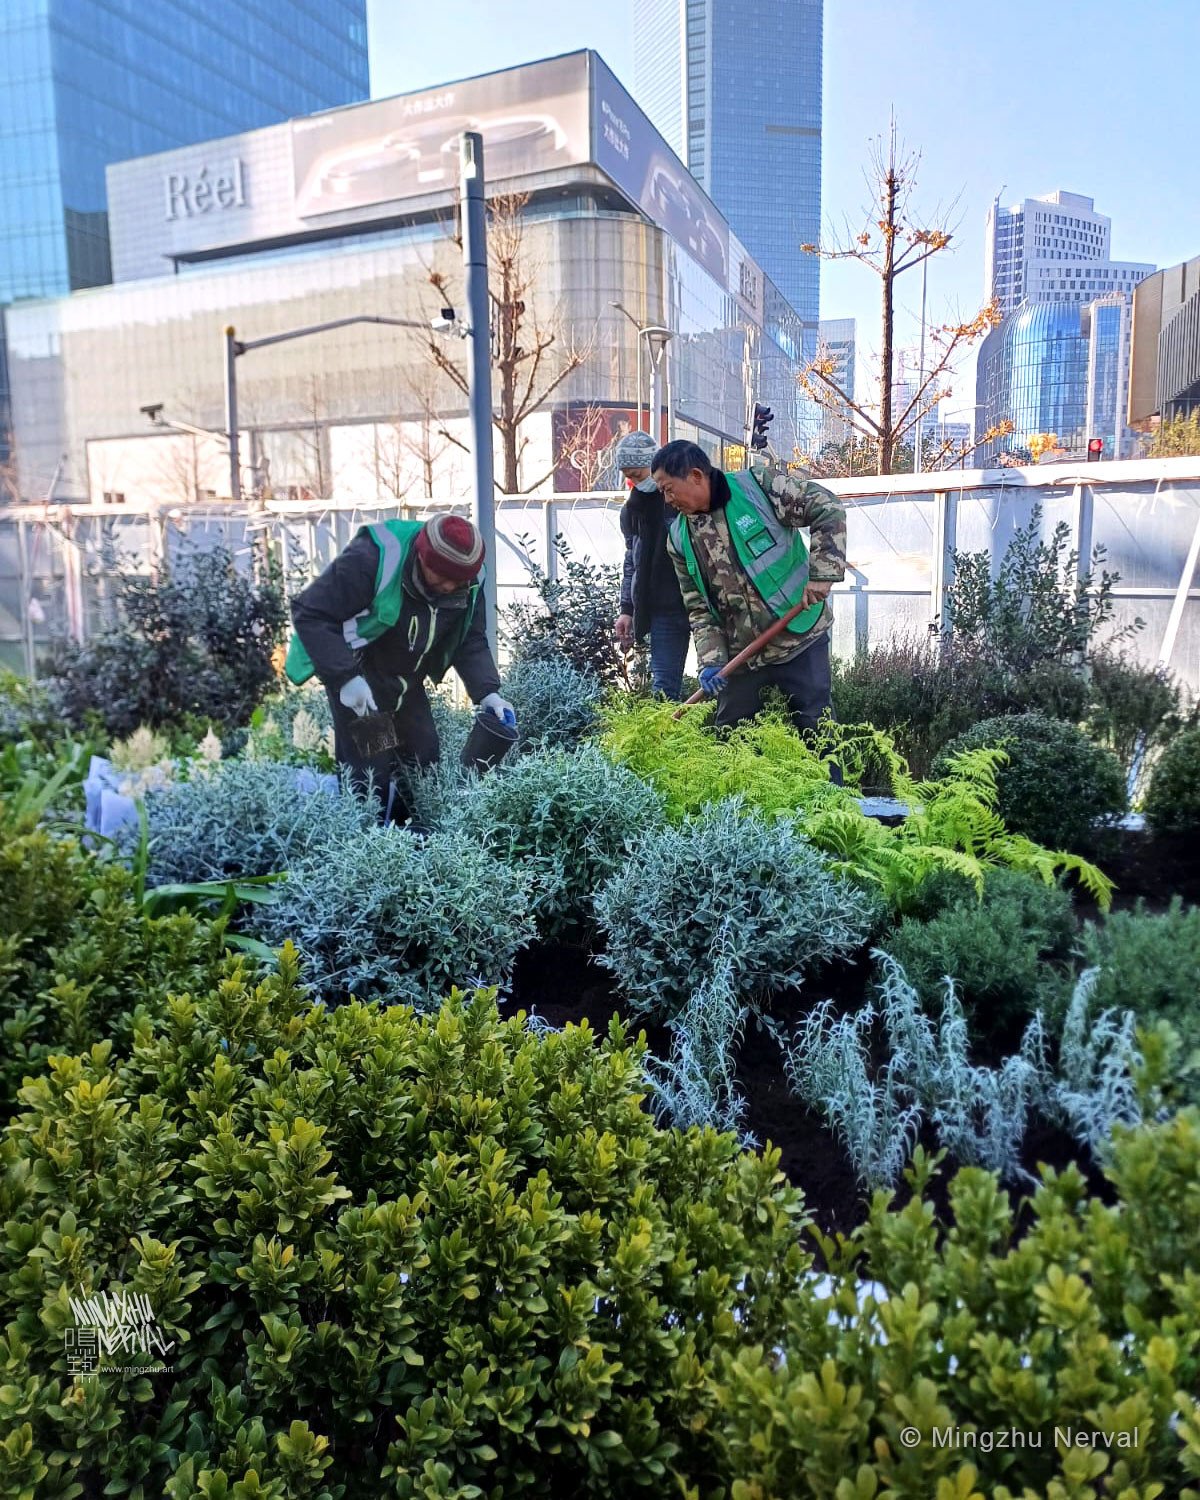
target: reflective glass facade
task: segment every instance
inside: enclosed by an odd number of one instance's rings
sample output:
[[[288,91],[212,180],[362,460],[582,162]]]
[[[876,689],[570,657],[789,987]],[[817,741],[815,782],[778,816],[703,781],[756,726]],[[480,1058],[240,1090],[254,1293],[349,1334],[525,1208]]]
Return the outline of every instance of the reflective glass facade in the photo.
[[[139,407],[161,401],[168,415],[209,430],[223,428],[222,328],[231,321],[245,338],[379,310],[404,319],[429,317],[429,267],[443,271],[452,297],[461,304],[461,255],[452,241],[425,225],[372,235],[364,244],[315,245],[194,267],[185,275],[119,283],[66,298],[14,307],[9,314],[14,420],[25,493],[43,493],[62,453],[68,454],[56,493],[60,499],[102,498],[105,492],[182,502],[202,491],[229,492],[219,461],[204,480],[147,428]],[[731,293],[668,235],[629,210],[621,215],[575,198],[557,206],[549,194],[530,204],[525,245],[539,271],[531,317],[555,331],[561,347],[588,348],[588,360],[556,388],[549,406],[529,419],[525,483],[553,470],[551,425],[578,421],[591,407],[631,419],[638,396],[638,336],[632,323],[611,304],[620,301],[643,322],[671,326],[664,393],[674,414],[672,433],[701,441],[716,457],[744,440],[747,384],[776,411],[771,440],[782,455],[806,441],[796,374],[800,321],[767,281],[763,328],[750,324]],[[421,443],[422,411],[434,410],[449,428],[467,420],[461,392],[432,367],[419,334],[362,324],[252,352],[239,361],[239,401],[249,464],[257,453],[270,459],[273,484],[301,484],[297,470],[307,467],[306,489],[374,498],[390,486],[379,453]],[[131,457],[161,447],[164,458]],[[124,445],[120,454],[105,448],[109,438]]]
[[[368,95],[365,0],[165,0],[138,6],[127,0],[5,0],[0,7],[0,304],[24,297],[54,295],[110,279],[104,170],[109,163],[240,131],[362,98]]]
[[[819,309],[819,261],[798,248],[820,238],[823,0],[634,0],[635,74],[640,102],[671,144],[684,141],[685,161],[754,256],[801,318],[807,348],[815,350]]]
[[[994,330],[981,345],[977,369],[977,400],[980,404],[980,432],[1007,419],[1014,423],[1014,433],[979,451],[983,463],[1004,452],[1025,453],[1034,434],[1057,434],[1061,447],[1085,453],[1089,437],[1104,438],[1103,458],[1130,456],[1130,435],[1122,417],[1126,407],[1129,310],[1127,299],[1115,296],[1081,308],[1071,303],[1026,304]]]

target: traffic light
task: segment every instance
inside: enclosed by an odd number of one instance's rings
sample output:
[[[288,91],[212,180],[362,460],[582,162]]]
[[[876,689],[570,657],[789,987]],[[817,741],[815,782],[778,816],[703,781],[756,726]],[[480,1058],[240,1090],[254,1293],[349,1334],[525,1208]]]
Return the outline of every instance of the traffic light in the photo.
[[[750,444],[751,449],[758,451],[764,450],[768,447],[767,429],[775,417],[771,408],[756,402],[754,409],[752,434]]]
[[[1088,458],[1092,461],[1098,461],[1101,459],[1103,450],[1103,439],[1099,437],[1094,437],[1089,439],[1087,447]]]

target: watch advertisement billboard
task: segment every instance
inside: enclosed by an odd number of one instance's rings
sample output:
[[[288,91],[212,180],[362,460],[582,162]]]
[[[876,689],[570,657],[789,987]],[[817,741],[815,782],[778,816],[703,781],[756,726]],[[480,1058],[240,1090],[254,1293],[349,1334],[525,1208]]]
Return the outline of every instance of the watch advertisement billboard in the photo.
[[[483,136],[485,174],[489,183],[589,161],[587,54],[581,53],[421,92],[292,121],[292,157],[296,214],[304,219],[448,191],[458,188],[460,136],[474,130]]]

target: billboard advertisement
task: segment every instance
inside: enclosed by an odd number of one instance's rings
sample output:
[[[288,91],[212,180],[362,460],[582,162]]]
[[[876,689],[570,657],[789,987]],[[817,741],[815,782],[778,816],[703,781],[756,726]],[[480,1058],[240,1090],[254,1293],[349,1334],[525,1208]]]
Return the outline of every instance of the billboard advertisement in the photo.
[[[464,131],[478,131],[483,135],[485,174],[490,182],[587,162],[589,158],[587,54],[577,54],[425,91],[292,121],[292,161],[296,214],[304,219],[456,189],[459,181],[459,138]]]
[[[556,493],[585,493],[599,491],[621,491],[625,489],[625,481],[616,464],[616,450],[620,440],[638,425],[634,407],[601,405],[592,403],[571,403],[552,412],[552,440],[555,457],[554,489]]]
[[[663,141],[640,108],[601,60],[593,55],[593,91],[592,95],[594,160],[634,202],[697,260],[722,287],[730,288],[730,239],[727,225],[684,166]]]

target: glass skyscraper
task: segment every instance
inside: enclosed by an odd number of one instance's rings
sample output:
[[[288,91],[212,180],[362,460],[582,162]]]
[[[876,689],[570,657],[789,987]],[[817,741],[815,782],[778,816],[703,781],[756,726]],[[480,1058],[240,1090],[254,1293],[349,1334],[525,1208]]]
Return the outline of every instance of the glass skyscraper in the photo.
[[[1130,455],[1131,439],[1125,417],[1128,368],[1129,300],[1120,294],[1109,294],[1083,306],[1066,302],[1026,303],[989,334],[981,346],[977,366],[977,394],[986,425],[996,425],[1005,417],[1013,422],[1015,431],[981,449],[981,460],[987,463],[1003,452],[1027,455],[1033,435],[1054,433],[1063,449],[1085,452],[1088,438],[1101,437],[1105,459]]]
[[[110,280],[104,168],[110,163],[229,134],[368,97],[365,0],[163,0],[138,6],[127,0],[3,0],[0,10],[0,305],[19,298],[51,296]]]
[[[809,353],[816,347],[819,306],[819,260],[802,252],[800,245],[820,239],[823,16],[823,0],[634,0],[635,95],[654,123],[729,220],[738,235],[800,316]]]

